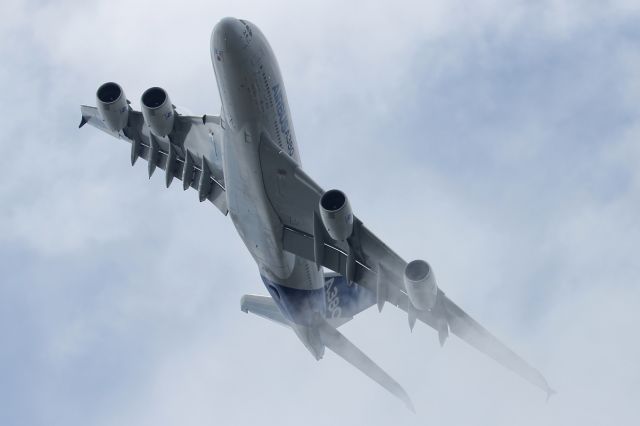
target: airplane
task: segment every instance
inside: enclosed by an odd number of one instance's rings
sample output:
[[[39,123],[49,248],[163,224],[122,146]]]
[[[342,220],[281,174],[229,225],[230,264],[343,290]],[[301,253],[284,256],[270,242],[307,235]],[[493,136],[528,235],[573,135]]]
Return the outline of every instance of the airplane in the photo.
[[[189,116],[173,105],[166,91],[159,87],[148,88],[141,96],[141,112],[132,108],[121,86],[113,82],[103,83],[96,92],[96,107],[81,106],[81,127],[88,123],[112,136],[129,142],[131,165],[140,157],[147,161],[149,179],[157,168],[164,170],[166,187],[175,179],[181,180],[183,189],[194,188],[201,202],[207,200],[231,220],[257,266],[269,296],[243,295],[241,309],[290,328],[318,361],[327,347],[415,410],[407,392],[388,374],[338,331],[339,327],[375,304],[380,312],[387,303],[406,312],[411,331],[418,320],[436,330],[441,347],[452,333],[545,392],[548,397],[554,393],[542,374],[503,344],[447,297],[439,287],[430,264],[423,260],[406,261],[373,234],[353,212],[347,196],[338,189],[324,190],[303,171],[282,76],[272,49],[258,26],[245,20],[226,17],[214,26],[210,41],[210,55],[222,103],[220,115]]]

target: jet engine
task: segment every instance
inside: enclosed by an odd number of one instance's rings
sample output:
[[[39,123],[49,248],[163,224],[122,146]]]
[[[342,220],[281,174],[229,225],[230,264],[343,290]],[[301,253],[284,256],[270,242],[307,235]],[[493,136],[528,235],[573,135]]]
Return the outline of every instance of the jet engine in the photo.
[[[430,266],[426,261],[420,260],[415,260],[407,264],[404,273],[404,281],[408,296],[413,306],[420,310],[424,310],[433,308],[436,302],[438,290],[434,274]]]
[[[154,134],[160,137],[170,134],[174,127],[175,109],[170,100],[166,91],[159,87],[153,87],[146,90],[141,97],[142,111],[143,116],[146,123]]]
[[[125,95],[121,87],[117,84],[113,82],[107,82],[100,86],[96,93],[96,99],[97,108],[103,121],[110,130],[118,132],[122,130],[127,125],[128,121],[129,106]]]
[[[320,200],[320,214],[321,220],[330,237],[337,241],[343,241],[350,237],[353,231],[353,216],[350,204],[345,194],[338,190],[333,189],[328,191],[323,194]]]

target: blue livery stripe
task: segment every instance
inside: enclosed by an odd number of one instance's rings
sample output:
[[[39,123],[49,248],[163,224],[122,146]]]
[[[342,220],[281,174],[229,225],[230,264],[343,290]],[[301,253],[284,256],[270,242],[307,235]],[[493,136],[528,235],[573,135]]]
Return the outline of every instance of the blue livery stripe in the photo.
[[[355,283],[349,285],[346,278],[339,275],[325,277],[326,313],[326,317],[335,319],[340,318],[351,318],[362,311],[368,308],[376,303],[376,297],[373,292]]]
[[[289,320],[297,324],[309,326],[314,325],[314,318],[317,314],[324,318],[326,308],[325,303],[325,288],[313,290],[304,290],[292,288],[281,285],[262,276],[265,286],[285,317]]]

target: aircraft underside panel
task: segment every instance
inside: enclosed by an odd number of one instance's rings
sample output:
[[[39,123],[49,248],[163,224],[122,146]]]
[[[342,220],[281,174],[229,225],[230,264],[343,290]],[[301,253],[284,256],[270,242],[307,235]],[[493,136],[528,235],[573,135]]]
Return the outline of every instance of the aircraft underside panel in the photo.
[[[340,275],[331,273],[325,276],[326,314],[327,321],[335,327],[339,326],[349,321],[359,313],[376,304],[376,297],[375,293],[364,287],[354,282],[349,283],[347,279]]]
[[[121,131],[113,131],[107,128],[95,107],[81,106],[82,117],[81,126],[89,124],[114,137],[125,140],[131,144],[130,157],[132,165],[140,158],[147,160],[149,177],[158,169],[165,171],[165,180],[167,188],[174,179],[183,181],[183,189],[192,188],[197,190],[200,201],[209,200],[224,214],[228,213],[222,164],[221,132],[219,118],[211,116],[196,117],[184,116],[176,116],[176,128],[171,135],[163,137],[153,135],[144,121],[141,112],[130,110],[127,126]]]
[[[314,289],[300,289],[288,287],[277,283],[263,276],[262,277],[264,284],[273,299],[286,319],[296,324],[308,326],[314,326],[320,319],[324,317],[326,308],[324,288]]]

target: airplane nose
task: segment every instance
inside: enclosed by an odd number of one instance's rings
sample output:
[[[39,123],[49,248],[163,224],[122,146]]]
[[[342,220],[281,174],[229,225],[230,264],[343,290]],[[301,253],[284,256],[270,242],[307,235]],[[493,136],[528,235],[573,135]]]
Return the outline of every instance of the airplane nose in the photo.
[[[228,17],[223,19],[214,27],[212,39],[213,48],[218,51],[222,51],[225,56],[233,55],[235,53],[247,47],[251,41],[252,35],[250,27],[242,21],[232,17]]]

